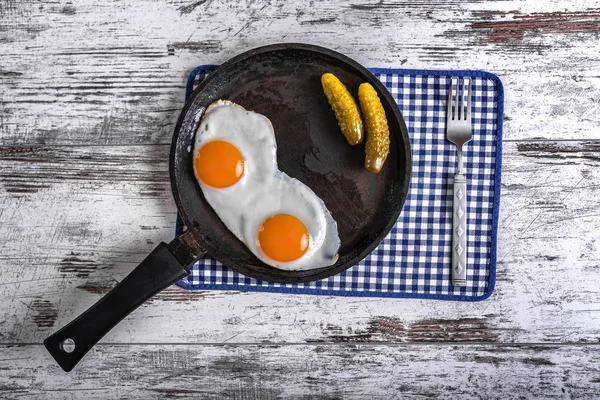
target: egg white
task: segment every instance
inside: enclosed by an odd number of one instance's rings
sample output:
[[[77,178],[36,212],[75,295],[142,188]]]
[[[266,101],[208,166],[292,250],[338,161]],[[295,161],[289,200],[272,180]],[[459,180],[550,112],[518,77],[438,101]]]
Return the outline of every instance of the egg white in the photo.
[[[229,230],[249,248],[251,252],[268,265],[285,270],[305,270],[319,268],[334,264],[337,260],[340,241],[335,221],[323,202],[308,186],[278,170],[276,156],[277,147],[273,128],[269,119],[260,114],[249,111],[232,102],[219,100],[207,108],[196,134],[194,148],[194,160],[202,145],[212,140],[224,140],[234,145],[241,153],[244,159],[244,172],[240,180],[230,187],[218,189],[206,185],[196,176],[206,199]],[[258,240],[258,231],[263,222],[269,217],[278,214],[291,214],[300,219],[305,225],[309,233],[309,247],[302,257],[289,262],[279,262],[271,259],[262,252]]]

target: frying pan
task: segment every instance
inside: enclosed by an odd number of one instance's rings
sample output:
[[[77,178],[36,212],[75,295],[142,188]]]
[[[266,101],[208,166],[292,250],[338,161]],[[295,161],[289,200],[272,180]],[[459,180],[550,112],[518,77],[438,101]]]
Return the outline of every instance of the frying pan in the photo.
[[[356,264],[372,251],[388,233],[396,221],[407,195],[411,171],[411,154],[406,125],[393,98],[375,76],[356,62],[341,54],[325,48],[302,44],[275,44],[251,50],[235,57],[222,65],[201,82],[185,104],[176,126],[171,147],[169,167],[173,194],[179,212],[188,230],[168,244],[160,243],[124,280],[83,314],[44,341],[45,347],[65,371],[70,371],[99,340],[126,316],[154,295],[189,274],[189,269],[198,258],[207,253],[231,269],[258,280],[283,283],[297,283],[318,280],[337,274]],[[268,117],[273,125],[278,146],[277,157],[280,170],[308,185],[324,202],[337,222],[341,243],[338,262],[329,267],[303,271],[285,271],[273,268],[259,261],[224,225],[206,201],[193,173],[193,139],[207,105],[219,99],[227,99]],[[375,175],[364,168],[364,146],[349,146],[340,132],[334,115],[322,91],[319,77],[326,72],[331,72],[340,78],[355,97],[360,83],[368,82],[377,90],[387,115],[390,132],[390,153],[381,172]]]

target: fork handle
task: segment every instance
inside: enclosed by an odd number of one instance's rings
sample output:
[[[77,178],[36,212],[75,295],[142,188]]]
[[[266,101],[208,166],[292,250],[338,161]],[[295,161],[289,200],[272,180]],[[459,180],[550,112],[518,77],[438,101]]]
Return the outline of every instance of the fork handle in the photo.
[[[462,173],[457,173],[454,177],[453,202],[453,232],[452,255],[452,285],[458,287],[466,287],[467,246],[467,215],[466,198],[467,194],[466,181],[466,176]]]

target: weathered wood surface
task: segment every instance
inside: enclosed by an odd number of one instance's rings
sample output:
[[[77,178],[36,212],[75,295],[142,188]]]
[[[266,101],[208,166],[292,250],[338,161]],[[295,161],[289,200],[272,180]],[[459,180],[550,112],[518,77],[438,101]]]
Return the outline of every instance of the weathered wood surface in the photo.
[[[598,347],[600,340],[600,133],[600,1],[372,1],[368,2],[247,0],[243,2],[187,1],[117,3],[105,0],[39,2],[7,0],[0,3],[0,275],[0,398],[36,397],[41,398],[134,398],[205,397],[210,398],[369,397],[555,397],[600,398]],[[39,344],[45,337],[83,311],[122,278],[159,242],[173,236],[175,208],[170,191],[167,168],[168,145],[181,106],[187,72],[200,63],[220,63],[249,48],[280,41],[312,43],[334,48],[369,66],[446,69],[475,68],[497,72],[506,86],[504,159],[497,290],[489,300],[479,303],[307,296],[212,291],[191,293],[172,287],[135,312],[112,331],[70,376],[62,373]]]
[[[146,0],[117,5],[107,0],[41,2],[7,0],[0,10],[1,95],[0,144],[113,144],[168,143],[181,105],[187,72],[200,63],[220,63],[245,50],[268,43],[297,41],[329,46],[354,58],[366,66],[416,68],[471,68],[484,69],[500,74],[506,86],[506,139],[597,139],[600,87],[598,41],[600,26],[600,2],[587,0],[571,1],[404,1],[276,1],[266,0],[233,2],[177,0],[162,3]]]
[[[194,345],[136,345],[132,346],[98,345],[69,376],[52,363],[42,346],[1,347],[0,371],[6,371],[0,378],[0,393],[15,398],[27,397],[43,399],[120,398],[162,399],[167,398],[250,399],[364,399],[417,398],[480,399],[534,398],[555,399],[573,398],[595,399],[600,389],[600,353],[597,346],[551,346],[545,345],[507,346],[473,345],[468,347],[449,345],[299,345],[295,346],[237,345],[202,346]]]
[[[348,341],[439,342],[443,341],[520,343],[543,342],[595,342],[600,340],[600,246],[598,234],[600,223],[600,203],[596,201],[600,184],[600,143],[596,142],[558,141],[505,143],[503,198],[499,237],[498,286],[491,300],[476,304],[387,299],[346,298],[226,292],[192,293],[173,287],[133,314],[105,338],[112,343],[225,343]],[[170,192],[167,161],[168,145],[155,146],[84,146],[0,148],[0,185],[2,189],[0,223],[0,259],[2,319],[2,343],[36,343],[92,304],[118,282],[159,242],[173,238],[176,210]]]

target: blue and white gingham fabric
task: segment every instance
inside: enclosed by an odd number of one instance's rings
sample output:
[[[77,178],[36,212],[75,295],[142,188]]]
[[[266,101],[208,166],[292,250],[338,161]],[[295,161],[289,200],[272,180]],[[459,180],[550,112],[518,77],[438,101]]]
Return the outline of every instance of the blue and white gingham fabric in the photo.
[[[371,69],[394,97],[406,121],[412,148],[413,162],[412,178],[409,193],[399,220],[385,239],[372,253],[357,265],[335,276],[319,281],[302,284],[280,284],[257,281],[234,272],[210,257],[203,258],[192,267],[191,274],[177,283],[182,287],[191,290],[215,289],[353,296],[393,297],[409,297],[471,301],[482,300],[490,296],[495,285],[496,241],[499,206],[501,160],[501,141],[503,110],[503,88],[498,76],[482,71],[434,71],[387,69]],[[465,147],[468,194],[468,248],[467,287],[456,288],[451,285],[452,178],[456,168],[456,148],[445,139],[446,98],[451,76],[469,76],[473,78],[472,139]],[[188,96],[196,84],[213,70],[216,66],[200,66],[191,73],[187,89]],[[182,228],[179,218],[178,231]]]

